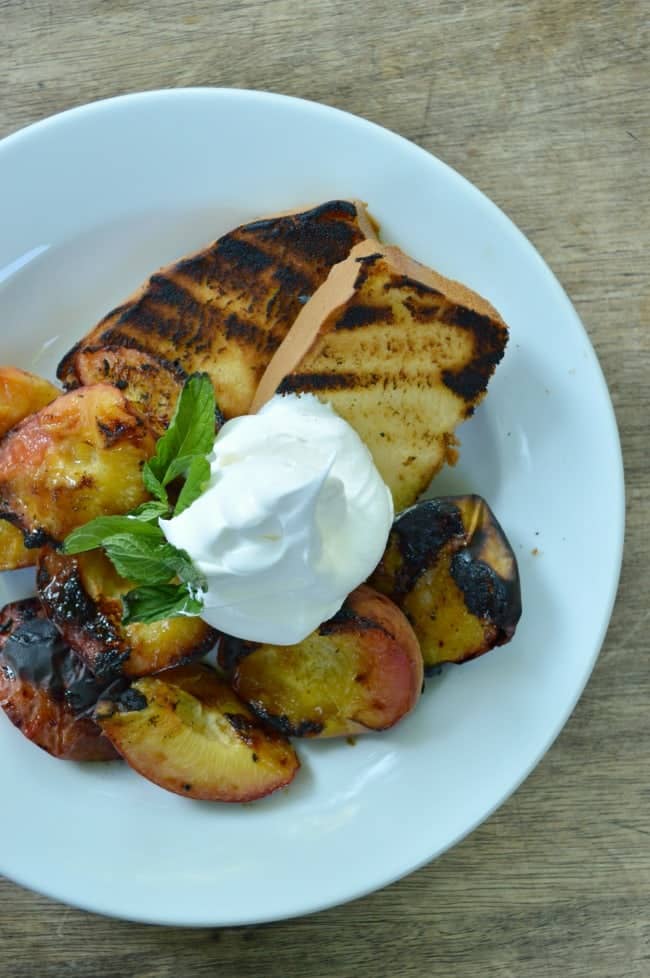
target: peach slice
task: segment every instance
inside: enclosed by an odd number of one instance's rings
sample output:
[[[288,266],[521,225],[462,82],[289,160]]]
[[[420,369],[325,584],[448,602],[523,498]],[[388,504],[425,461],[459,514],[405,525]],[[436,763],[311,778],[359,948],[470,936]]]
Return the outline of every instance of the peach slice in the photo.
[[[44,750],[59,758],[80,761],[99,761],[116,759],[119,755],[87,713],[94,706],[105,685],[99,684],[83,663],[67,646],[56,628],[47,618],[40,602],[33,598],[7,605],[0,613],[0,704],[11,721],[26,737]]]
[[[350,735],[392,727],[413,708],[421,692],[423,673],[422,658],[416,636],[402,612],[387,598],[366,586],[361,586],[350,595],[340,612],[301,642],[292,646],[246,643],[230,638],[222,639],[219,652],[220,665],[232,674],[232,685],[258,716],[288,736],[329,737]]]
[[[141,471],[143,463],[155,453],[155,439],[152,431],[134,411],[119,390],[106,384],[74,390],[58,398],[11,430],[0,443],[0,518],[8,519],[22,529],[27,547],[37,547],[49,542],[59,543],[75,528],[97,516],[127,512],[149,498],[142,483]]]
[[[48,381],[36,375],[13,366],[0,366],[0,437],[4,436],[7,432],[25,418],[49,404],[61,394],[60,390]]]
[[[193,664],[134,681],[129,689],[117,697],[99,702],[95,716],[105,733],[130,766],[147,779],[172,792],[195,799],[229,802],[253,801],[289,784],[299,769],[298,758],[289,742],[275,731],[266,728],[247,708],[228,685],[209,667],[203,664]]]
[[[199,617],[182,616],[165,619],[149,624],[140,623],[122,624],[123,610],[121,596],[136,586],[120,577],[104,554],[98,550],[69,557],[45,547],[40,559],[37,575],[39,593],[50,617],[56,624],[67,642],[84,660],[96,675],[108,678],[122,676],[134,677],[148,675],[204,655],[216,644],[218,633]]]
[[[12,366],[0,366],[0,438],[27,417],[56,399],[61,392],[50,382],[36,375]],[[0,521],[0,571],[6,571],[34,565],[38,559],[38,550],[25,548],[21,531],[6,521]]]
[[[458,663],[474,658],[512,639],[521,614],[521,599],[519,577],[515,555],[499,523],[485,500],[475,494],[422,501],[399,515],[396,519],[382,561],[368,582],[398,604],[411,623],[421,645],[425,667],[430,668],[446,662]]]

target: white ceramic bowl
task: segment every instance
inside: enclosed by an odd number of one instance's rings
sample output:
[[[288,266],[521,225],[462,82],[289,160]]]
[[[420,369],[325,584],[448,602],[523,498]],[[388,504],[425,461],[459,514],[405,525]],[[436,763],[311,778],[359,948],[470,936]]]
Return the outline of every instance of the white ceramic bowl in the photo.
[[[21,883],[74,905],[131,919],[187,925],[226,925],[265,921],[317,910],[365,894],[409,872],[457,842],[502,803],[540,759],[564,724],[585,685],[605,634],[617,586],[623,540],[624,494],[619,441],[608,392],[587,336],[560,285],[527,240],[487,198],[437,159],[388,131],[330,108],[272,94],[208,89],[153,92],[100,102],[48,119],[0,143],[0,359],[53,376],[58,357],[97,319],[132,291],[151,271],[249,218],[332,197],[360,196],[382,224],[384,239],[476,289],[496,305],[511,328],[511,341],[482,408],[461,430],[461,462],[436,480],[435,492],[475,491],[487,497],[511,539],[520,562],[525,612],[513,643],[431,681],[416,711],[394,731],[357,741],[300,744],[303,769],[290,790],[253,805],[233,807],[194,802],[163,792],[122,766],[60,763],[35,748],[0,715],[0,780],[5,787],[0,820],[4,833],[0,871]],[[33,587],[32,573],[0,574],[0,601],[23,595]]]

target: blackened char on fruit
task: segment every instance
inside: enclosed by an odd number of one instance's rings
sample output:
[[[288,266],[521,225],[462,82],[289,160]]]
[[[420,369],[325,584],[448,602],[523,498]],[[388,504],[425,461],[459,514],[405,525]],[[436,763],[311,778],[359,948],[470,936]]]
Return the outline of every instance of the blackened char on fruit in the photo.
[[[79,657],[67,646],[56,627],[45,615],[43,607],[38,599],[28,599],[6,607],[0,615],[0,666],[8,678],[18,678],[47,692],[53,699],[64,702],[71,713],[76,716],[85,716],[91,711],[107,684],[96,678]]]

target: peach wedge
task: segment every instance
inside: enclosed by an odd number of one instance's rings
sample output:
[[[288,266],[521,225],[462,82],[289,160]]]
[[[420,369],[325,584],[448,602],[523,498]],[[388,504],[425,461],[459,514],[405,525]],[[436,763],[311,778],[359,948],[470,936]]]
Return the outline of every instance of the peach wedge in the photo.
[[[40,596],[50,617],[56,624],[69,644],[84,660],[96,675],[108,678],[121,676],[136,677],[151,674],[205,655],[216,643],[219,634],[199,617],[183,616],[164,619],[150,624],[138,623],[122,625],[123,610],[121,597],[135,586],[118,575],[107,557],[99,550],[69,556],[44,547],[38,566],[37,581]]]
[[[119,755],[88,714],[103,689],[83,663],[65,644],[56,628],[46,617],[43,607],[37,599],[31,598],[8,605],[0,613],[0,704],[10,720],[27,738],[47,752],[59,758],[80,761],[98,761],[115,759]]]
[[[393,526],[383,558],[369,583],[390,597],[405,612],[420,642],[426,668],[449,662],[459,663],[476,657],[510,640],[514,634],[521,612],[520,582],[515,555],[499,523],[485,500],[475,494],[425,500],[398,515]]]
[[[233,686],[258,716],[288,736],[325,737],[352,735],[392,727],[413,708],[422,690],[423,664],[417,639],[404,615],[390,600],[366,586],[361,586],[349,596],[339,613],[298,644],[291,646],[245,643],[229,638],[222,639],[219,651],[219,663],[230,673]]]
[[[262,724],[209,666],[193,664],[134,681],[129,689],[116,697],[99,702],[95,716],[102,729],[129,765],[144,777],[163,788],[186,797],[208,801],[243,802],[257,800],[291,783],[299,767],[298,756],[285,738]]]
[[[78,389],[61,396],[8,432],[0,443],[0,517],[8,520],[22,529],[27,547],[38,547],[50,542],[60,544],[72,530],[97,516],[127,512],[148,498],[141,477],[142,464],[154,454],[155,436],[129,405],[120,391],[105,384]]]
[[[12,366],[0,366],[0,438],[26,418],[57,398],[61,392],[46,379]],[[25,548],[21,531],[9,522],[0,521],[0,571],[6,571],[34,565],[38,558],[38,550]]]

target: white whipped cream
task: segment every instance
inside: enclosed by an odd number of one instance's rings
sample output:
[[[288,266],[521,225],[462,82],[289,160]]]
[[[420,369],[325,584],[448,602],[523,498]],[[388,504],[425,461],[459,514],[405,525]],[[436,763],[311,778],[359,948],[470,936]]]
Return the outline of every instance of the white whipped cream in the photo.
[[[211,477],[207,489],[184,513],[160,524],[169,543],[186,551],[208,580],[202,617],[222,632],[247,640],[286,645],[298,642],[339,610],[347,595],[368,577],[381,558],[393,520],[392,496],[375,467],[371,454],[352,427],[313,395],[274,396],[257,414],[231,419],[219,431],[211,458]]]

